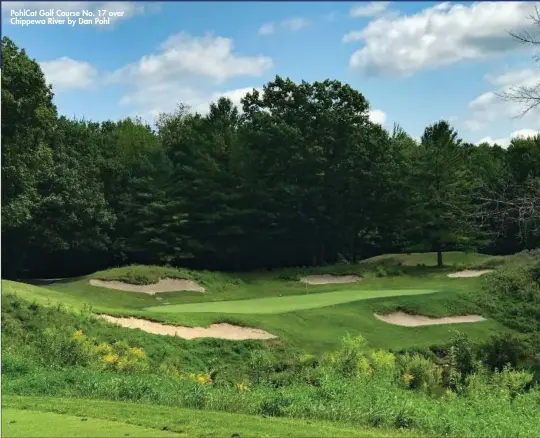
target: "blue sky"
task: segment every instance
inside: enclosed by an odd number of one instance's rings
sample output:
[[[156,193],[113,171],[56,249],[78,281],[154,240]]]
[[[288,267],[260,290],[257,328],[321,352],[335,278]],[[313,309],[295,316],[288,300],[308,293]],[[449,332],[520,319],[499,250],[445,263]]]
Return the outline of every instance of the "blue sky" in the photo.
[[[211,101],[224,94],[237,103],[249,88],[258,88],[278,74],[297,81],[335,79],[348,83],[366,96],[372,107],[372,119],[391,129],[394,122],[400,123],[412,136],[420,136],[425,126],[442,118],[450,120],[464,139],[475,143],[484,140],[507,144],[511,136],[531,134],[540,127],[540,115],[538,110],[516,120],[520,107],[497,98],[496,93],[512,87],[540,83],[540,70],[533,60],[531,50],[511,39],[507,32],[528,29],[532,23],[528,18],[536,3],[518,2],[447,3],[429,2],[225,2],[146,3],[136,2],[3,2],[2,7],[2,30],[42,65],[48,81],[52,83],[60,113],[99,121],[137,115],[149,121],[158,113],[174,110],[178,103],[188,104],[195,110],[204,111]],[[21,9],[34,11],[52,9],[67,12],[97,11],[122,12],[107,25],[34,24],[26,27],[12,22],[13,18],[39,20],[43,17],[15,17],[14,11]]]

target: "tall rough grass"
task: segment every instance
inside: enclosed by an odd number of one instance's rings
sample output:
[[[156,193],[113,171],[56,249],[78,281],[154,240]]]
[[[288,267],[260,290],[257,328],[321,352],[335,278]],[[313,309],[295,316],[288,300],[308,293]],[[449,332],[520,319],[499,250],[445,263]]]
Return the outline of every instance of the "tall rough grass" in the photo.
[[[530,373],[505,368],[501,371],[491,372],[481,366],[460,381],[454,390],[450,389],[442,368],[420,355],[396,356],[388,352],[369,350],[363,338],[345,338],[341,349],[317,362],[304,358],[298,361],[286,371],[293,378],[287,382],[275,379],[275,366],[265,357],[253,357],[254,374],[247,380],[235,383],[207,374],[194,375],[179,373],[175,375],[143,372],[128,373],[121,369],[100,371],[94,368],[68,367],[62,370],[35,369],[23,371],[11,362],[4,371],[3,388],[6,394],[62,396],[135,401],[191,408],[269,416],[327,420],[362,426],[405,428],[435,435],[472,436],[539,436],[540,391],[531,385],[532,377]]]

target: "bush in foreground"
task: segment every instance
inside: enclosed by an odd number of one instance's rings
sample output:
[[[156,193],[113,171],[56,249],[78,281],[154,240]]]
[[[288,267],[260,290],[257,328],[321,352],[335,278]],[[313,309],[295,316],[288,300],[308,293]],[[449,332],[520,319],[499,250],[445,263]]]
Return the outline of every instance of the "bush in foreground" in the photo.
[[[79,360],[65,363],[63,368],[24,367],[24,361],[9,354],[3,354],[3,390],[7,394],[76,397],[145,402],[181,407],[279,417],[327,420],[361,426],[404,428],[436,435],[477,436],[539,436],[540,425],[536,420],[540,414],[540,390],[532,384],[532,374],[507,367],[493,372],[475,361],[470,355],[466,339],[460,336],[454,341],[453,360],[441,366],[418,354],[395,355],[387,351],[371,350],[362,337],[345,337],[340,350],[319,359],[304,356],[277,363],[273,362],[271,356],[258,352],[253,353],[250,363],[251,372],[236,381],[211,372],[187,373],[176,367],[160,367],[152,371],[145,366],[145,353],[132,346],[121,343],[108,346],[96,343],[78,331],[62,341],[84,351],[72,354]],[[131,367],[119,366],[122,360],[134,361]]]

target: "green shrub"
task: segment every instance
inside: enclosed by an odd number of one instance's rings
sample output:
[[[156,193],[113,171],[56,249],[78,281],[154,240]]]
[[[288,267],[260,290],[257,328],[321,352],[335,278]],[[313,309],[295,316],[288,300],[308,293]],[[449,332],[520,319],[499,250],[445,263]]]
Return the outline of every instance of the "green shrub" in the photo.
[[[361,336],[352,337],[349,333],[341,339],[341,348],[334,354],[329,356],[329,366],[340,374],[346,377],[354,377],[367,376],[371,375],[372,371],[371,365],[366,356],[368,349],[367,340]]]
[[[293,400],[280,394],[281,395],[273,396],[264,400],[260,405],[259,412],[260,414],[272,417],[280,417],[284,415],[285,408],[289,407],[293,404]]]
[[[26,357],[11,353],[8,351],[2,351],[1,365],[2,373],[14,376],[20,376],[28,374],[33,370],[34,364]]]
[[[405,387],[427,393],[434,393],[437,388],[439,388],[442,382],[442,369],[436,365],[431,361],[418,354],[406,354],[399,357],[398,361],[401,375]]]
[[[524,333],[538,333],[540,329],[540,283],[537,278],[538,262],[526,264],[510,264],[486,277],[482,287],[476,298],[477,303],[488,315],[510,327]]]
[[[491,370],[502,370],[506,365],[515,368],[522,363],[534,360],[534,353],[535,349],[529,336],[507,333],[492,336],[490,340],[483,343],[480,348],[483,361]]]

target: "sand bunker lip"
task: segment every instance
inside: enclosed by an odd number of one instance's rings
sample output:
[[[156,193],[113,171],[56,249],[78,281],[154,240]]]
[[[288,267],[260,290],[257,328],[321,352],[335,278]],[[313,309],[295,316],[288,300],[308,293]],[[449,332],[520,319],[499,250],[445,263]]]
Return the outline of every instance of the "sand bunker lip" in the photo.
[[[204,292],[205,289],[193,281],[189,280],[164,278],[166,279],[160,279],[158,283],[146,285],[136,285],[118,281],[108,281],[93,279],[90,280],[90,284],[94,286],[125,291],[145,293],[152,295],[159,293],[167,292],[190,291]]]
[[[177,336],[181,338],[190,340],[200,338],[216,338],[228,340],[259,340],[274,339],[278,337],[260,329],[237,326],[227,323],[213,324],[208,327],[190,327],[170,325],[132,317],[115,317],[100,313],[97,317],[126,328],[136,329],[140,329],[146,332],[159,335]]]
[[[336,284],[343,284],[356,282],[361,280],[361,277],[353,275],[336,276],[332,275],[328,275],[309,275],[301,278],[300,281],[307,284],[313,285]]]
[[[493,272],[492,268],[486,270],[466,270],[458,272],[448,274],[448,277],[453,278],[468,278],[477,277]]]
[[[462,323],[469,323],[485,321],[486,319],[479,315],[473,315],[455,316],[439,318],[435,318],[419,315],[414,315],[399,311],[384,315],[375,313],[374,316],[380,320],[390,324],[408,327],[413,327],[435,325],[440,325]]]

